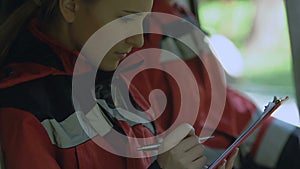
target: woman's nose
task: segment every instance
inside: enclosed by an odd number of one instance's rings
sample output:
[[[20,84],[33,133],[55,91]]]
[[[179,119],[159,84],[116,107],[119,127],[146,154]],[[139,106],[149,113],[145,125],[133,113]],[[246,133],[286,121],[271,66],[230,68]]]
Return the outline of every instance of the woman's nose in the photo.
[[[127,43],[131,45],[136,48],[138,48],[142,47],[144,43],[144,39],[143,34],[139,34],[129,37],[125,40],[126,42]]]

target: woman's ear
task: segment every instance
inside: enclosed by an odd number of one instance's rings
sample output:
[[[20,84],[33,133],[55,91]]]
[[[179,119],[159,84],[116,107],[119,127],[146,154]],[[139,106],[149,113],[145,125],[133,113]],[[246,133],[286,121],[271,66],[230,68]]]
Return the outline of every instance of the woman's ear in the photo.
[[[76,15],[77,10],[78,12],[79,5],[79,1],[77,0],[59,0],[59,5],[60,11],[62,15],[66,22],[70,23],[74,22]]]

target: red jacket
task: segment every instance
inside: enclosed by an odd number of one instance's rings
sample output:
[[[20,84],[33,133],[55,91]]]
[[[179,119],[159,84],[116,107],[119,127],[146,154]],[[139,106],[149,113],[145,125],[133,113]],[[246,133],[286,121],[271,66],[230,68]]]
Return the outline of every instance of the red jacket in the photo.
[[[148,168],[153,160],[149,158],[136,159],[121,157],[108,152],[97,145],[82,132],[74,132],[74,128],[79,127],[78,122],[70,123],[69,119],[74,116],[74,109],[71,97],[71,78],[73,74],[73,67],[78,55],[77,51],[68,51],[62,45],[39,32],[33,24],[29,29],[24,31],[19,37],[11,51],[5,66],[0,71],[0,142],[6,168],[11,169],[28,168],[32,169],[47,168],[51,169],[60,168],[70,169],[77,168],[83,169],[104,168],[132,169],[137,168]],[[141,71],[144,66],[154,65],[162,69],[169,69],[180,73],[180,65],[176,60],[160,63],[160,55],[150,56],[145,55],[135,59],[128,64],[138,63],[138,68],[127,72],[120,77],[128,84],[134,103],[143,110],[147,110],[151,107],[159,113],[161,109],[160,97],[156,98],[150,103],[148,96],[153,89],[161,89],[165,93],[168,102],[161,116],[154,122],[157,133],[161,133],[168,128],[176,118],[179,112],[181,104],[180,93],[178,86],[172,77],[163,72],[156,69]],[[245,97],[226,87],[226,101],[222,118],[214,133],[216,138],[205,144],[212,149],[214,153],[227,147],[252,119],[257,111],[256,106]],[[192,94],[191,98],[200,96],[201,100],[195,124],[193,124],[198,135],[202,128],[211,104],[211,89],[207,73],[198,58],[184,60],[191,70],[196,80],[199,93]],[[277,121],[271,119],[245,146],[247,156],[250,154],[254,164],[250,160],[243,165],[251,167],[264,164],[256,162],[261,158],[256,159],[261,152],[266,152],[267,146],[260,146],[264,139],[269,140],[270,137],[264,137],[269,128],[277,127],[287,136],[291,135],[290,139],[283,141],[283,145],[288,145],[281,149],[290,152],[289,143],[295,139],[291,134],[293,130]],[[154,135],[152,131],[142,124],[131,126],[126,122],[115,119],[124,134],[134,137],[148,137]],[[144,38],[146,42],[145,47],[160,47],[162,36],[157,35]],[[267,161],[274,165],[288,166],[284,159],[292,159],[288,154],[280,152],[280,161],[272,159]],[[79,74],[86,74],[92,69],[85,59],[81,61],[83,69]],[[162,4],[154,3],[154,10],[167,10],[178,11]],[[130,81],[130,73],[136,71],[141,72]],[[152,168],[159,168],[156,163],[152,163]],[[126,66],[127,62],[123,62],[119,67]],[[178,78],[186,79],[182,73]],[[184,110],[188,112],[190,106],[186,106]],[[207,155],[213,159],[215,155]],[[95,138],[101,140],[101,136]],[[190,85],[187,81],[186,85]]]

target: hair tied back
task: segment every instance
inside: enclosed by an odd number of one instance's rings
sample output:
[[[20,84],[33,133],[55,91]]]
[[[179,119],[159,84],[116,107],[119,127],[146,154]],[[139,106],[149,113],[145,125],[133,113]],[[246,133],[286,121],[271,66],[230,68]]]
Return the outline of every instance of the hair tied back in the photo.
[[[7,19],[0,23],[0,40],[1,38],[0,45],[0,67],[3,63],[3,62],[7,56],[12,44],[20,31],[31,18],[34,13],[39,9],[42,4],[42,0],[26,0],[23,4],[16,9],[9,15]]]

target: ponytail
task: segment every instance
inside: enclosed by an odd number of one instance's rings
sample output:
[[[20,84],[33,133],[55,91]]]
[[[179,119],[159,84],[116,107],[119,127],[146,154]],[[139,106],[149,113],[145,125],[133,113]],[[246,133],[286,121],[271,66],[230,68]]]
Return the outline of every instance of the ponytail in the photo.
[[[2,65],[4,61],[7,56],[12,44],[17,36],[19,32],[30,19],[33,14],[40,8],[41,4],[40,0],[25,0],[25,1],[21,6],[14,10],[8,18],[3,21],[0,22],[0,65]],[[2,9],[6,8],[5,4],[1,4]],[[2,13],[2,18],[7,14]],[[8,0],[11,1],[13,0]]]

